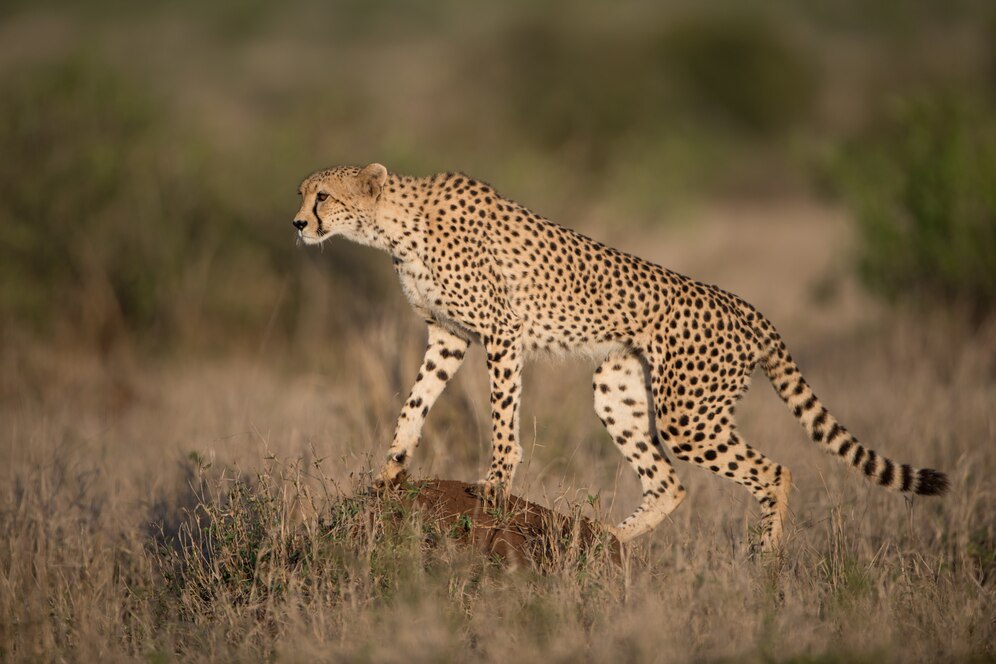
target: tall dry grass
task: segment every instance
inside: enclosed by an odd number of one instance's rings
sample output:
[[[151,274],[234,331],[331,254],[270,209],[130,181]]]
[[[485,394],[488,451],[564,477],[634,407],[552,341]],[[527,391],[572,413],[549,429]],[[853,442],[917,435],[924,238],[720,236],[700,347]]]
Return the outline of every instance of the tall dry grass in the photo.
[[[952,494],[940,500],[906,500],[877,489],[811,447],[789,413],[760,380],[739,411],[747,439],[793,470],[796,483],[783,561],[756,561],[747,553],[758,509],[743,489],[690,466],[678,467],[690,497],[657,531],[634,544],[622,569],[605,560],[564,561],[541,574],[529,569],[511,570],[444,543],[430,549],[418,515],[373,519],[349,500],[387,444],[399,404],[418,365],[424,334],[414,317],[391,298],[379,322],[352,337],[315,343],[314,365],[302,369],[270,351],[202,363],[125,356],[109,363],[22,346],[5,349],[0,384],[0,533],[0,658],[7,660],[289,661],[568,660],[692,661],[726,659],[765,661],[912,661],[993,658],[996,645],[996,497],[994,330],[970,331],[941,312],[927,318],[883,310],[861,299],[846,282],[829,289],[822,283],[845,236],[830,217],[768,211],[766,225],[715,224],[642,243],[643,254],[731,285],[774,317],[822,399],[863,441],[894,458],[944,469],[952,475]],[[621,518],[638,502],[638,485],[590,411],[590,366],[570,360],[532,364],[527,371],[523,428],[527,454],[515,490],[538,502],[608,520]],[[476,352],[431,414],[414,474],[475,480],[487,460],[486,376]],[[798,265],[776,266],[782,239],[800,233]]]

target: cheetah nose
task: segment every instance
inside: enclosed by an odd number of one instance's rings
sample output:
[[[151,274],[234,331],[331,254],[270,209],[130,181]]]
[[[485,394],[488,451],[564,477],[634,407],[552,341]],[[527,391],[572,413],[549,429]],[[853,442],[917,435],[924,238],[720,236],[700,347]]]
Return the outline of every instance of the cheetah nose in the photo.
[[[299,230],[303,231],[307,225],[307,221],[305,220],[297,219],[292,222],[294,227]]]

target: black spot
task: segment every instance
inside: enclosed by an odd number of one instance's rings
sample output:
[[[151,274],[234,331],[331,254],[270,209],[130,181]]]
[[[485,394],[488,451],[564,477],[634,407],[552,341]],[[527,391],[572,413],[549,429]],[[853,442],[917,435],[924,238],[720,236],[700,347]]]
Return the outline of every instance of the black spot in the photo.
[[[884,486],[888,486],[892,483],[894,476],[894,463],[888,459],[883,458],[885,465],[879,477],[879,483]]]
[[[875,475],[876,465],[876,461],[877,457],[875,452],[872,450],[867,450],[868,458],[864,466],[864,473],[869,477]]]
[[[841,456],[845,456],[852,446],[854,444],[849,440],[845,440],[841,445],[838,450],[838,454]]]
[[[910,491],[912,486],[913,476],[912,467],[906,463],[901,466],[902,478],[902,482],[901,491],[906,492]]]
[[[826,443],[830,443],[843,432],[842,428],[835,422],[831,427],[826,437]]]

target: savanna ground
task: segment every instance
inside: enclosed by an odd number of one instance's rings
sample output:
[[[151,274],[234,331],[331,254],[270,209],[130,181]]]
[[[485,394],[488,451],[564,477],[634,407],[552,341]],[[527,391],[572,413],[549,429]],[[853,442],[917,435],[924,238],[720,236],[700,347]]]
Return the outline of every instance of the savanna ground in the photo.
[[[757,511],[746,491],[696,468],[679,465],[690,496],[670,520],[632,547],[624,570],[603,559],[554,561],[544,575],[527,569],[510,570],[452,547],[428,549],[416,525],[400,531],[317,522],[312,515],[356,489],[388,440],[395,412],[418,364],[423,334],[416,318],[393,300],[377,326],[361,338],[324,340],[345,350],[317,369],[287,368],[267,353],[266,338],[252,358],[191,363],[124,359],[107,367],[84,357],[52,356],[42,350],[4,357],[3,573],[0,594],[4,656],[19,660],[65,653],[85,661],[112,655],[167,660],[317,659],[366,660],[552,659],[695,660],[709,659],[897,661],[991,657],[996,633],[996,535],[994,523],[996,333],[970,333],[942,317],[888,313],[841,282],[832,294],[814,298],[846,239],[846,223],[822,209],[794,205],[764,212],[759,226],[720,209],[708,232],[689,230],[618,242],[721,283],[732,283],[776,319],[820,395],[861,438],[895,458],[944,469],[953,479],[949,497],[909,501],[871,486],[812,446],[761,376],[740,410],[746,436],[796,473],[784,560],[778,564],[757,562],[747,552]],[[567,512],[576,507],[603,520],[622,518],[639,500],[638,484],[591,412],[589,363],[560,361],[533,364],[526,376],[524,427],[528,453],[516,484],[517,493]],[[487,463],[486,373],[476,352],[431,416],[414,475],[475,480]],[[204,547],[219,552],[207,562],[196,558]]]
[[[278,12],[263,3],[124,10],[109,3],[14,4],[0,11],[0,78],[8,93],[0,114],[0,539],[0,659],[12,661],[426,661],[500,660],[741,661],[992,661],[996,656],[996,346],[992,269],[994,160],[978,162],[948,119],[984,117],[971,128],[993,128],[995,22],[985,3],[961,2],[941,13],[920,5],[810,2],[753,13],[642,5],[611,13],[592,2],[545,10],[441,3],[431,9],[299,1]],[[294,248],[290,222],[298,178],[321,165],[377,160],[403,173],[463,168],[560,223],[745,297],[774,321],[820,398],[865,444],[897,460],[947,471],[953,486],[945,498],[908,500],[874,487],[814,447],[760,374],[737,413],[746,439],[794,472],[784,557],[762,560],[750,555],[758,509],[745,490],[688,464],[675,464],[690,495],[668,521],[632,545],[622,568],[605,556],[566,553],[514,570],[458,547],[459,533],[437,531],[387,497],[367,511],[355,500],[379,462],[421,357],[425,330],[397,292],[387,258],[335,242],[322,249]],[[637,505],[640,487],[591,411],[591,360],[549,358],[527,365],[522,422],[526,454],[514,492],[550,507],[614,523]],[[477,348],[429,417],[413,475],[476,481],[489,461],[487,379]],[[942,119],[939,143],[912,142],[854,155],[889,133],[895,99],[921,98],[924,89],[967,101]],[[929,222],[911,248],[882,231],[880,197],[903,171],[883,157],[922,168],[907,179],[933,198],[900,197],[900,208]],[[910,135],[933,137],[931,121],[914,119]],[[921,290],[930,297],[905,299],[894,292]]]

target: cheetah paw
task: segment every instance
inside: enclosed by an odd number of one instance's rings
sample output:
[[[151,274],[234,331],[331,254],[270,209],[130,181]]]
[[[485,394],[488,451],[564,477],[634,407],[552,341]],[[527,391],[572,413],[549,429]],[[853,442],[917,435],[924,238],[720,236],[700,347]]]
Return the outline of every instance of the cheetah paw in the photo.
[[[406,469],[395,465],[389,462],[381,471],[374,480],[372,486],[373,490],[377,492],[381,492],[385,490],[395,488],[405,483],[408,479],[408,474]]]
[[[470,491],[473,495],[489,505],[494,505],[507,498],[509,494],[508,488],[506,484],[496,479],[485,479],[477,482]]]

